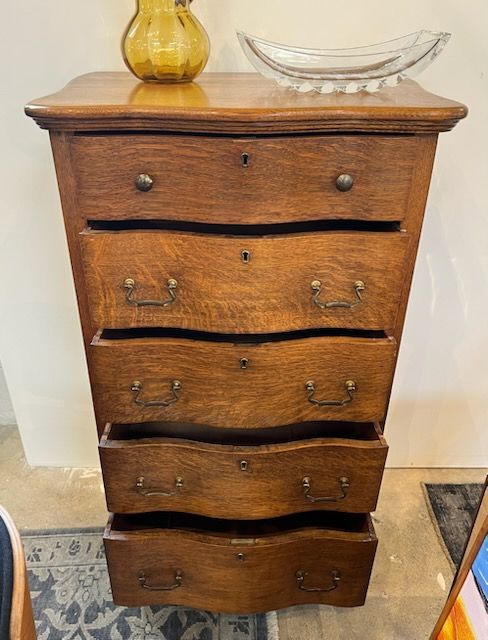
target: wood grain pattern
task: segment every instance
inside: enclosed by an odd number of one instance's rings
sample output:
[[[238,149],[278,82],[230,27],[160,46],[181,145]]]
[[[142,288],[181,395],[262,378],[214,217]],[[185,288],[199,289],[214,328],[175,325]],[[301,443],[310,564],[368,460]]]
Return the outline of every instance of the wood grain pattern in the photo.
[[[98,327],[91,324],[87,292],[87,287],[84,281],[83,267],[80,249],[79,236],[86,225],[79,213],[76,182],[73,170],[71,154],[71,135],[65,132],[55,131],[50,133],[50,137],[62,207],[70,260],[74,279],[77,299],[85,346],[89,345]]]
[[[414,271],[427,202],[437,146],[438,136],[432,135],[417,136],[421,147],[420,161],[416,164],[412,187],[409,198],[407,215],[402,222],[402,229],[411,237],[404,265],[404,283],[401,298],[400,308],[393,334],[400,344]]]
[[[9,513],[0,505],[0,519],[2,519],[8,531],[12,548],[13,564],[13,580],[12,599],[10,605],[10,631],[8,640],[36,640],[37,636],[35,627],[24,552],[22,542],[18,531]]]
[[[73,137],[72,152],[78,187],[78,200],[81,214],[88,219],[165,219],[234,224],[273,223],[322,219],[401,220],[405,215],[415,164],[419,160],[420,144],[415,136],[321,136],[253,139],[134,134],[136,135],[88,136]],[[150,192],[137,191],[135,179],[141,174],[149,174],[155,181]],[[342,174],[349,174],[355,179],[351,191],[342,192],[337,189],[336,180]],[[245,169],[240,162],[243,153],[249,154],[249,166]]]
[[[260,237],[238,237],[158,231],[128,232],[85,232],[80,237],[93,325],[110,328],[151,327],[171,327],[227,333],[266,333],[324,327],[367,329],[387,329],[394,326],[403,282],[403,267],[409,241],[408,234],[391,232],[337,232],[295,234]],[[137,286],[134,298],[160,300],[168,299],[167,281],[172,277],[178,281],[177,301],[166,307],[135,307],[126,301],[125,278],[133,278]],[[353,283],[361,279],[364,283],[363,302],[351,309],[335,308],[322,310],[314,304],[311,283],[317,279],[322,283],[321,301],[357,301]],[[246,265],[241,258],[242,249],[250,252],[250,262]]]
[[[108,509],[118,513],[138,513],[154,511],[171,511],[197,513],[216,518],[245,519],[269,518],[317,509],[364,513],[375,509],[388,448],[381,434],[377,431],[375,440],[366,439],[316,438],[308,440],[253,446],[222,445],[170,438],[113,439],[111,425],[108,425],[100,444],[100,452]],[[339,498],[328,502],[311,502],[305,495],[303,480],[306,476],[311,479],[311,496]],[[144,476],[144,489],[175,494],[172,496],[143,496],[137,489],[137,479]],[[350,485],[346,490],[346,498],[339,499],[343,494],[340,483],[341,477],[347,477]],[[183,486],[175,491],[175,480],[182,477]]]
[[[91,373],[103,420],[107,422],[129,423],[160,421],[206,423],[218,427],[264,428],[308,421],[325,420],[375,421],[383,419],[386,408],[385,399],[390,388],[396,354],[395,340],[346,337],[317,337],[286,341],[250,344],[234,344],[175,338],[139,338],[123,340],[96,340],[91,349]],[[306,383],[311,379],[316,383],[316,397],[320,400],[342,400],[347,398],[345,383],[349,380],[355,381],[357,388],[352,402],[342,407],[317,407],[307,401]],[[136,380],[144,387],[140,398],[146,402],[171,397],[171,382],[181,380],[182,388],[177,402],[165,408],[137,406],[131,387]],[[249,359],[248,369],[240,369],[240,358]]]
[[[138,82],[130,73],[90,73],[77,78],[59,93],[34,101],[26,107],[26,113],[35,119],[41,127],[53,129],[78,130],[152,130],[256,134],[280,132],[362,131],[436,132],[449,130],[468,114],[465,105],[428,93],[412,80],[406,80],[394,88],[386,88],[375,94],[301,94],[280,88],[273,82],[255,73],[205,73],[195,82],[186,84],[162,85]]]
[[[370,439],[364,420],[384,423],[420,234],[438,133],[450,129],[468,113],[465,106],[428,93],[411,80],[376,94],[304,95],[283,90],[256,74],[205,74],[194,84],[167,86],[143,84],[125,73],[98,73],[77,78],[60,93],[31,103],[25,112],[50,130],[86,347],[99,432],[111,421],[121,422],[102,437],[101,453],[110,508],[130,511],[145,508],[133,488],[133,475],[145,473],[145,482],[169,484],[178,467],[185,476],[181,497],[158,499],[157,509],[192,510],[226,517],[221,521],[174,513],[115,516],[106,532],[106,546],[115,599],[121,605],[173,604],[244,613],[308,603],[352,606],[363,603],[377,542],[367,517],[327,511],[327,505],[312,504],[305,513],[298,482],[307,469],[314,490],[329,491],[342,467],[351,477],[350,494],[336,509],[373,509],[387,448],[379,431]],[[329,220],[364,221],[361,232],[307,227],[308,233],[242,237],[193,232],[192,223],[250,225]],[[88,221],[142,220],[173,221],[172,231],[84,231]],[[168,277],[178,279],[177,302],[164,309],[128,305],[122,282],[130,276],[137,281],[135,298],[165,298]],[[351,300],[355,280],[365,280],[364,302],[352,309],[320,309],[312,304],[311,280],[323,281],[322,301]],[[321,328],[384,330],[391,338],[307,334],[269,337],[271,332]],[[132,333],[129,340],[98,328],[167,327],[237,334],[243,339],[171,332]],[[167,408],[143,408],[134,402],[133,382],[142,381],[142,400],[167,398],[174,378],[183,382],[178,401]],[[308,402],[305,382],[314,379],[317,399],[346,399],[345,380],[356,380],[354,401],[342,407],[316,407]],[[340,588],[325,594],[298,590],[295,574],[298,569],[308,570],[307,585],[322,586],[333,569],[341,570]],[[149,582],[169,582],[177,568],[183,571],[183,585],[172,592],[149,592],[138,584],[139,571],[145,571]],[[140,194],[133,185],[137,174],[153,173],[154,190]],[[338,193],[334,182],[340,173],[351,173],[355,181],[350,193]],[[378,221],[401,222],[401,232],[384,231],[393,227]],[[250,153],[249,168],[240,166],[241,153]],[[240,262],[241,250],[250,251],[250,264]],[[292,511],[296,514],[272,520],[262,518]],[[316,433],[316,424],[328,425],[322,434]],[[240,369],[241,357],[249,360],[247,369]],[[239,470],[244,453],[249,467]]]
[[[207,531],[157,528],[149,529],[117,530],[117,519],[108,526],[105,536],[105,546],[115,604],[126,606],[143,606],[168,604],[194,606],[196,601],[202,609],[224,612],[256,613],[300,604],[317,603],[339,606],[358,606],[364,602],[377,544],[371,522],[367,517],[368,531],[342,531],[315,526],[268,534],[254,533],[251,522],[244,532],[213,534]],[[327,593],[308,593],[297,588],[296,571],[308,571],[304,586],[325,588],[331,585],[331,571],[340,571],[339,588]],[[182,586],[172,591],[147,591],[140,587],[138,577],[142,571],[149,585],[168,585],[174,582],[174,574],[179,570],[182,575]]]
[[[87,286],[85,282],[79,239],[79,235],[85,227],[85,222],[79,215],[76,184],[73,169],[71,155],[71,134],[63,131],[50,131],[50,137],[58,184],[62,207],[64,223],[79,312],[84,346],[89,368],[88,348],[97,330],[96,324],[92,326],[88,300]],[[98,415],[97,399],[93,391],[93,384],[90,377],[90,384],[94,405],[98,433],[102,433],[105,423],[99,422]],[[85,362],[79,365],[84,366]]]

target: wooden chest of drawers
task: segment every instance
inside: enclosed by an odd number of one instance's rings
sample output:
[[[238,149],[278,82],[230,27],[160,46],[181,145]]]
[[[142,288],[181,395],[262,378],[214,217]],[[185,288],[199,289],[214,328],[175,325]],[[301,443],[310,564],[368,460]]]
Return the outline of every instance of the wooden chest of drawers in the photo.
[[[352,607],[364,603],[377,542],[369,512],[375,509],[387,452],[383,431],[438,135],[467,114],[464,106],[426,93],[411,81],[377,95],[305,96],[281,90],[255,74],[206,74],[197,84],[166,86],[140,84],[126,73],[84,75],[58,94],[29,105],[26,113],[50,130],[79,305],[100,439],[100,455],[110,516],[104,539],[115,602],[129,606],[172,603],[225,612],[258,612],[310,602]]]

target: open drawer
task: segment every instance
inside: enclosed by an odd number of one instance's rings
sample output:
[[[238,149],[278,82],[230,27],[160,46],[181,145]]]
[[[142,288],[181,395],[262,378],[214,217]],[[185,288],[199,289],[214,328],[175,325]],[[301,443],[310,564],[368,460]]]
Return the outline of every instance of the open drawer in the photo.
[[[272,520],[236,522],[211,519],[175,513],[159,513],[140,516],[112,516],[105,532],[105,545],[115,603],[122,606],[183,605],[206,610],[236,613],[262,612],[300,604],[317,603],[339,606],[357,606],[364,603],[377,543],[370,516],[316,512]]]
[[[378,424],[326,423],[312,423],[260,432],[259,440],[253,433],[254,446],[249,445],[250,436],[239,432],[175,425],[142,424],[138,425],[107,425],[100,443],[100,453],[109,512],[138,513],[163,510],[196,513],[218,518],[241,519],[259,519],[312,510],[328,510],[364,513],[375,509],[388,448]],[[184,432],[187,439],[179,437]]]
[[[99,408],[99,419],[105,423],[179,422],[199,424],[203,420],[214,427],[259,429],[303,422],[330,421],[381,421],[385,415],[396,360],[397,342],[381,333],[376,337],[351,335],[307,335],[298,338],[273,334],[263,341],[248,335],[247,342],[238,337],[207,334],[156,332],[139,337],[133,333],[103,331],[95,337],[89,349],[91,377]]]

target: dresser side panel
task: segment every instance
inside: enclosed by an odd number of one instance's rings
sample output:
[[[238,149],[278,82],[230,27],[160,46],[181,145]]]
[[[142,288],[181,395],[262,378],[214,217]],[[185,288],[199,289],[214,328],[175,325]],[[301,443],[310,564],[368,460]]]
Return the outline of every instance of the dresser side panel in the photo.
[[[101,434],[104,426],[99,420],[99,414],[96,390],[93,384],[90,363],[90,355],[88,348],[97,330],[92,324],[89,311],[89,306],[87,294],[87,284],[84,273],[82,262],[79,238],[79,234],[85,228],[85,222],[79,213],[77,201],[77,184],[73,170],[71,148],[72,134],[64,131],[50,131],[50,137],[62,207],[66,234],[77,299],[86,357],[90,376],[90,384],[99,434]]]
[[[432,175],[438,138],[438,134],[418,136],[419,142],[423,147],[423,152],[419,154],[419,160],[414,171],[406,217],[402,223],[402,229],[411,237],[404,265],[404,285],[394,328],[390,333],[395,339],[398,346],[394,374],[396,370],[410,294],[413,277],[424,218]],[[391,397],[392,386],[390,388],[385,419],[382,424],[384,429]]]

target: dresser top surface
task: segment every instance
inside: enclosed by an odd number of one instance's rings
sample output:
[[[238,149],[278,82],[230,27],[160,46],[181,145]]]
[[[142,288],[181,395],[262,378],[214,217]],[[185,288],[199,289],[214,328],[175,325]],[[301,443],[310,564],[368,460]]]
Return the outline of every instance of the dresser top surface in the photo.
[[[273,82],[253,73],[205,73],[193,83],[175,84],[149,84],[141,82],[127,72],[100,72],[79,76],[58,93],[34,101],[26,107],[26,113],[37,121],[42,128],[65,130],[157,130],[246,134],[333,131],[430,133],[449,130],[468,113],[464,105],[429,93],[411,80],[404,81],[397,88],[386,88],[374,94],[362,92],[354,94],[301,94],[278,86]]]

